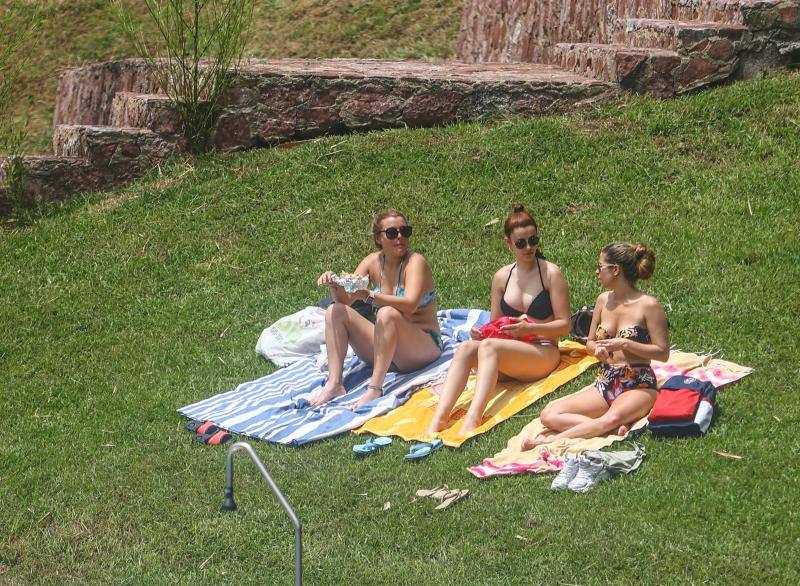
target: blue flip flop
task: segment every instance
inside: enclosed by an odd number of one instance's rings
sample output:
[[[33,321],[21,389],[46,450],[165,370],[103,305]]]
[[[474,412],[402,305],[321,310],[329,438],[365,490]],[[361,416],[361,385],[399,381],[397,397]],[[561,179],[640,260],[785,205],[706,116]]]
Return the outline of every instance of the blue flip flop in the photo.
[[[443,445],[443,441],[440,439],[435,439],[431,441],[413,445],[409,448],[409,453],[404,456],[405,459],[410,460],[417,460],[422,459],[430,455],[434,451],[440,449]]]
[[[353,452],[359,455],[369,455],[381,448],[390,445],[393,441],[391,437],[380,436],[378,437],[369,439],[363,444],[358,444],[353,447]]]

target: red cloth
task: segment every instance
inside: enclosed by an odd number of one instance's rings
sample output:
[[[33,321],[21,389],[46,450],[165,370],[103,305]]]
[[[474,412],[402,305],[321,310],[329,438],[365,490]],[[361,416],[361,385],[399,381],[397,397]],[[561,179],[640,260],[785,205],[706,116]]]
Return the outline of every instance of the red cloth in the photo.
[[[649,423],[667,423],[679,421],[689,422],[693,421],[701,396],[700,392],[690,389],[663,389],[658,392],[657,399],[648,417]]]
[[[522,341],[529,342],[535,340],[538,336],[534,334],[529,334],[519,338],[515,338],[505,332],[501,331],[501,327],[509,324],[516,323],[516,319],[508,316],[504,316],[486,324],[479,329],[483,338],[517,339]],[[531,319],[525,316],[526,322],[533,323]]]

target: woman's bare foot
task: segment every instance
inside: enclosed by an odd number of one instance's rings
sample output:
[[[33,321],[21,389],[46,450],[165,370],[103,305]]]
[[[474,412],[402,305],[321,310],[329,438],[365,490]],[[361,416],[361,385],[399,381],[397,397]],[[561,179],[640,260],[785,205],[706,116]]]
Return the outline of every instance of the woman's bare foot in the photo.
[[[540,445],[543,445],[550,442],[551,438],[543,434],[539,434],[532,438],[527,438],[523,441],[522,446],[522,450],[524,451],[532,449]]]
[[[439,433],[447,427],[447,418],[443,421],[435,417],[434,417],[425,431],[425,435],[433,435]]]
[[[373,385],[369,385],[367,390],[361,398],[353,405],[350,408],[351,411],[354,411],[363,405],[372,401],[382,396],[382,388]]]
[[[346,391],[342,384],[326,384],[326,386],[313,398],[309,401],[309,405],[313,407],[321,405],[339,396],[344,395]]]
[[[471,419],[465,418],[461,427],[458,434],[458,438],[465,438],[475,430],[479,425],[480,421],[475,421]]]
[[[630,428],[626,425],[621,425],[617,431],[616,435],[620,436],[624,436],[628,433]]]

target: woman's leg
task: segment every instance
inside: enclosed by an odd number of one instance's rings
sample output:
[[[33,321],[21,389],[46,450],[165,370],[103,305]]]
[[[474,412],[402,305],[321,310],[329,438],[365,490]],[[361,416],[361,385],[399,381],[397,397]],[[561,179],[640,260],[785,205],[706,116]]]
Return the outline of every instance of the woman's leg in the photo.
[[[533,443],[537,445],[559,439],[568,438],[582,438],[587,439],[603,435],[613,431],[623,436],[628,430],[628,426],[649,413],[656,399],[656,389],[629,389],[618,396],[604,414],[596,418],[591,418],[553,436],[548,437],[546,442]]]
[[[597,389],[595,385],[591,384],[574,395],[555,400],[546,405],[539,416],[543,425],[549,429],[558,432],[564,431],[586,421],[600,417],[609,409],[609,405]]]
[[[368,391],[357,403],[354,408],[378,398],[386,375],[393,362],[401,372],[411,372],[427,366],[441,355],[441,350],[430,335],[408,319],[399,311],[386,305],[378,310],[374,331],[373,343],[374,349],[373,371]]]
[[[558,399],[551,402],[545,407],[540,415],[540,421],[546,428],[558,432],[562,432],[581,423],[594,420],[608,411],[609,407],[605,400],[600,394],[595,385],[591,384],[574,395]],[[553,435],[540,434],[534,437],[525,438],[521,449],[526,450],[553,440]]]
[[[490,338],[481,342],[478,351],[478,368],[475,394],[458,435],[465,436],[479,426],[484,411],[495,388],[500,372],[520,381],[533,381],[545,377],[558,366],[560,359],[558,347],[525,343],[517,340]]]
[[[350,307],[341,303],[334,303],[327,308],[326,315],[325,334],[329,373],[328,380],[322,391],[309,402],[311,406],[318,406],[346,392],[342,384],[343,364],[348,348],[348,344],[352,345],[357,354],[367,362],[372,362],[372,341],[374,327],[372,323]]]
[[[427,429],[426,434],[437,433],[446,427],[452,409],[465,387],[471,370],[477,365],[478,349],[482,341],[474,340],[463,342],[458,348],[450,367],[449,367],[436,411]]]

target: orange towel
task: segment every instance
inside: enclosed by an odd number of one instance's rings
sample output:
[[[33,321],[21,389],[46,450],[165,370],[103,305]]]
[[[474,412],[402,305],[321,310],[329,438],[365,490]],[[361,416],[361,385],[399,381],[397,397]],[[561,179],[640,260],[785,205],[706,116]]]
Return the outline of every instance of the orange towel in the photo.
[[[583,345],[573,341],[561,341],[559,345],[562,360],[556,370],[546,377],[532,383],[510,382],[498,382],[495,395],[488,403],[482,423],[469,437],[485,432],[578,376],[597,362],[596,358],[588,356]],[[428,440],[433,438],[423,434],[435,412],[439,397],[434,390],[440,388],[440,384],[418,390],[405,404],[387,414],[371,419],[353,433],[372,433],[376,435],[395,435],[407,440]],[[471,375],[466,389],[454,407],[448,427],[437,435],[447,446],[458,447],[467,439],[456,437],[474,393],[475,377]]]

